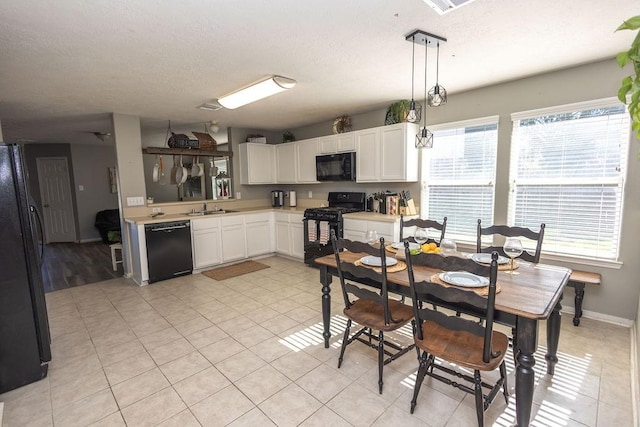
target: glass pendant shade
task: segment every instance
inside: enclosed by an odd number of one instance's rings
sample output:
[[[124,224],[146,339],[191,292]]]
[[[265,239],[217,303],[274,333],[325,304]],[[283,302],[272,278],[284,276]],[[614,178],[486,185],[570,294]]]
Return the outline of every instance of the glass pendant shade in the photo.
[[[428,105],[432,107],[437,107],[443,105],[447,103],[447,90],[442,86],[437,84],[429,90],[427,101]]]
[[[407,115],[406,120],[411,123],[414,123],[420,120],[419,119],[416,109],[416,104],[414,100],[412,99],[410,103],[409,111]]]
[[[433,133],[424,126],[419,132],[416,136],[415,147],[418,148],[433,148]]]

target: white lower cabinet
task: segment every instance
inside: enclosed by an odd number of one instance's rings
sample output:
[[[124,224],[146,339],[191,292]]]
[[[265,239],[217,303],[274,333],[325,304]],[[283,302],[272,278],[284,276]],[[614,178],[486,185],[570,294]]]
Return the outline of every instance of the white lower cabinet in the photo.
[[[298,214],[279,212],[275,212],[275,238],[276,244],[275,249],[277,253],[290,256],[299,259],[304,259],[304,248],[302,214]]]
[[[227,262],[247,258],[247,250],[245,232],[244,217],[240,215],[220,218],[221,228],[222,252],[222,258],[223,262]]]
[[[394,222],[365,220],[359,219],[352,219],[344,218],[343,231],[344,229],[344,237],[350,240],[365,241],[366,230],[375,230],[378,234],[379,237],[384,237],[385,242],[393,242],[397,241],[399,234],[399,220]]]
[[[208,219],[192,220],[192,237],[193,255],[194,269],[204,268],[210,266],[222,263],[222,253],[220,233],[220,221],[217,217]]]
[[[247,256],[250,257],[267,254],[274,251],[273,224],[273,215],[270,213],[261,213],[257,214],[251,214],[245,215],[245,222],[246,240]]]

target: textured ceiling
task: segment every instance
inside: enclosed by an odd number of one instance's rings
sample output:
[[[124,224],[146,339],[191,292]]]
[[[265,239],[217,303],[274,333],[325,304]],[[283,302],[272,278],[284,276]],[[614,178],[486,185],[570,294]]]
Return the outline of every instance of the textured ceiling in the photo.
[[[0,2],[0,115],[5,141],[24,139],[42,142],[101,143],[91,132],[110,132],[110,111],[141,116],[144,127],[166,127],[166,122],[192,124],[215,120],[224,126],[282,130],[383,107],[396,100],[411,97],[411,44],[403,36],[417,28],[449,39],[441,49],[440,82],[451,93],[612,57],[631,43],[633,32],[613,32],[623,20],[640,13],[637,0],[535,0],[479,0],[441,17],[421,0],[335,0],[313,1],[287,0],[138,0],[61,0],[7,0]],[[296,79],[299,84],[293,89],[235,110],[201,111],[195,107],[272,73]],[[435,83],[435,50],[429,49],[429,86]],[[416,92],[423,92],[422,66],[416,66]],[[422,48],[416,52],[416,62],[422,64],[424,56]]]

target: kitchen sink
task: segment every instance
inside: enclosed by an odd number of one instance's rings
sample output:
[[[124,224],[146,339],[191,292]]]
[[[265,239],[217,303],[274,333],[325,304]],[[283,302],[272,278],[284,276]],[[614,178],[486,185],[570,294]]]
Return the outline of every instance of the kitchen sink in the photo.
[[[232,210],[218,209],[220,210],[213,210],[201,211],[191,212],[187,213],[187,215],[192,216],[215,215],[217,214],[234,213],[238,211]]]

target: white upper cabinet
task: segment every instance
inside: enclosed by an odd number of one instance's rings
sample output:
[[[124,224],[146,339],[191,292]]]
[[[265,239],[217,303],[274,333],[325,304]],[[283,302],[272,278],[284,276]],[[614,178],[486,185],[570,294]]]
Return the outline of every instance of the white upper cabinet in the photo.
[[[355,133],[353,132],[327,136],[318,138],[318,154],[333,154],[339,152],[352,152],[356,150]]]
[[[275,183],[275,145],[252,143],[243,143],[239,144],[240,158],[240,172],[241,184],[268,184]]]
[[[416,182],[418,178],[418,153],[413,140],[418,130],[418,125],[406,123],[392,125],[363,130],[356,132],[356,144],[357,150],[356,159],[357,167],[356,172],[357,182]]]
[[[296,183],[296,143],[289,142],[276,145],[276,183],[292,184]]]
[[[295,143],[296,153],[296,163],[297,174],[296,181],[298,183],[318,183],[316,176],[316,169],[315,158],[318,153],[318,139],[312,139],[299,141]]]
[[[379,128],[356,131],[356,182],[375,182],[379,181],[379,160],[380,132]]]
[[[349,133],[337,134],[337,152],[352,152],[356,150],[355,133],[351,132],[347,132]]]

